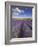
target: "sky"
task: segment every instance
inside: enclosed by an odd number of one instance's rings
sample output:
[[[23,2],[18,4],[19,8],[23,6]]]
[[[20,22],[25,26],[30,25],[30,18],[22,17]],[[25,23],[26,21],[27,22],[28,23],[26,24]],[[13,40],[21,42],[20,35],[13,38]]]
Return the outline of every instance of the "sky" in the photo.
[[[12,7],[12,17],[15,18],[32,18],[32,7]]]

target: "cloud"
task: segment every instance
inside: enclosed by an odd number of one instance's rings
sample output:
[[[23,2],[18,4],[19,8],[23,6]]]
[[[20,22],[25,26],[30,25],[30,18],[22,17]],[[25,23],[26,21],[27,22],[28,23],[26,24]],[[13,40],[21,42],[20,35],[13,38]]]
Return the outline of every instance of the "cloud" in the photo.
[[[19,12],[20,14],[21,10],[18,8],[13,8],[12,11],[15,12]]]
[[[18,8],[16,8],[16,12],[17,10],[20,14],[21,10]]]
[[[12,8],[12,12],[13,10],[12,15],[18,15],[25,12],[23,11],[25,10],[21,10],[18,8]]]
[[[24,10],[21,10],[18,8],[15,9],[20,13],[24,13]]]
[[[16,16],[20,14],[18,12],[14,12],[13,11],[12,15]]]
[[[28,16],[24,14],[25,15],[16,16],[11,17],[13,18],[33,18],[30,16]]]
[[[26,18],[27,15],[21,15],[19,16],[14,16],[11,18]]]

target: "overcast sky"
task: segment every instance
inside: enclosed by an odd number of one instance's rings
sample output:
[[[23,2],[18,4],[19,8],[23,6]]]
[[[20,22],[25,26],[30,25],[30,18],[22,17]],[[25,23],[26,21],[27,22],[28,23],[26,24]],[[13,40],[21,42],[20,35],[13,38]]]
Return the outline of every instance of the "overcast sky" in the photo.
[[[32,18],[32,8],[30,7],[12,7],[12,17],[17,18]]]

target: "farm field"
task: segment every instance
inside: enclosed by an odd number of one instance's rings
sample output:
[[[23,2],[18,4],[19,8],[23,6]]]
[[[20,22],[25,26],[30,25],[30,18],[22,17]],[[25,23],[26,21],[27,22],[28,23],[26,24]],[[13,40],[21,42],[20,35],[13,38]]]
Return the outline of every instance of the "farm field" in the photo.
[[[11,38],[21,38],[32,37],[32,19],[12,19],[11,24]]]

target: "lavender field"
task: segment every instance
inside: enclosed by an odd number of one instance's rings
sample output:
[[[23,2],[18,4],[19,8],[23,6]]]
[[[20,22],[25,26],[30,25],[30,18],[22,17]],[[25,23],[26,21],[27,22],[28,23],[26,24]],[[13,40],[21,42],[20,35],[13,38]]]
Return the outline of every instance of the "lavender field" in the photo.
[[[11,38],[21,38],[32,37],[32,20],[30,19],[20,20],[12,19],[11,24]]]

